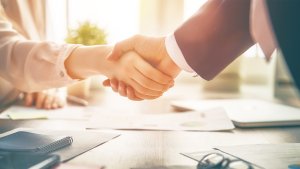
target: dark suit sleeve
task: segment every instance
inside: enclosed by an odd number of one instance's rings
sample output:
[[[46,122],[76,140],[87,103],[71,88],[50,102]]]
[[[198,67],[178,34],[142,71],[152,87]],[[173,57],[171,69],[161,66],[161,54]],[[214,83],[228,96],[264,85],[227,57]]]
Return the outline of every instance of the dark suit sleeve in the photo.
[[[253,44],[249,29],[250,4],[250,0],[209,0],[199,11],[176,30],[174,34],[179,47],[181,50],[187,62],[199,76],[207,80],[211,80],[229,64],[246,50]]]
[[[300,12],[300,0],[278,0],[274,1],[270,0],[267,0],[268,9],[270,16],[271,21],[276,38],[279,46],[283,54],[288,68],[290,73],[291,74],[296,85],[300,92],[300,65],[299,67],[300,60],[300,56],[299,52],[300,46],[300,18],[299,20]]]

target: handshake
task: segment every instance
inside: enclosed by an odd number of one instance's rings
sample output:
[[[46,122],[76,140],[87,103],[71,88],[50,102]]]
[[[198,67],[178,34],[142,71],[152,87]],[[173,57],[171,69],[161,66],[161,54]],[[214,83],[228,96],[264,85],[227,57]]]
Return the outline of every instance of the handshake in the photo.
[[[115,45],[111,53],[107,59],[112,62],[124,62],[125,67],[124,67],[123,71],[119,73],[119,75],[115,73],[111,75],[107,75],[108,79],[103,82],[103,86],[111,87],[114,91],[119,93],[122,96],[127,97],[132,100],[136,100],[153,99],[160,97],[166,91],[174,85],[174,79],[179,73],[181,69],[175,64],[168,54],[166,50],[164,37],[157,38],[153,37],[148,37],[140,35],[135,35],[135,36],[120,42]]]

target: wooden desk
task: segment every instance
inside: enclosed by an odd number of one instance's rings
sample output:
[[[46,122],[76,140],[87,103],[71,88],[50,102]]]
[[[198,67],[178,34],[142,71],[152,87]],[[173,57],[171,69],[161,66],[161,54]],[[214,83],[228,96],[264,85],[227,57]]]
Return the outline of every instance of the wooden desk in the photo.
[[[190,132],[168,131],[119,131],[121,136],[92,150],[77,157],[68,162],[74,164],[101,165],[105,165],[107,169],[126,169],[138,167],[169,165],[196,165],[195,162],[179,154],[181,152],[190,152],[208,149],[215,146],[269,143],[285,143],[300,142],[300,127],[280,127],[274,128],[236,129],[230,132]],[[0,120],[0,127],[1,133],[17,127],[25,127],[53,129],[76,129],[80,130],[84,129],[86,122],[82,121],[48,120],[14,121],[6,120]],[[124,111],[135,111],[146,105],[159,104],[161,100],[150,102],[131,102],[116,95],[106,91],[97,91],[90,100],[91,104],[98,106],[100,109],[105,106],[114,109],[120,109]],[[168,94],[164,97],[171,98],[174,96]],[[194,88],[194,94],[201,91]],[[175,98],[181,93],[175,93]],[[186,93],[190,88],[181,92]],[[187,94],[180,97],[189,97]],[[116,107],[117,103],[122,104]],[[133,109],[132,106],[138,106]],[[194,95],[193,98],[199,97]]]

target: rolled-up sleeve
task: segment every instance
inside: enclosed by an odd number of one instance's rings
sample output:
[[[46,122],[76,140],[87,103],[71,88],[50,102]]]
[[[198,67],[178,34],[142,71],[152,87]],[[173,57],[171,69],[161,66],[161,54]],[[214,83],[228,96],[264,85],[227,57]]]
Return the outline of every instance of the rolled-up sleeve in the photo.
[[[8,81],[17,88],[23,91],[31,92],[35,91],[39,91],[44,89],[65,86],[72,83],[76,81],[70,77],[67,73],[64,63],[67,58],[78,45],[63,44],[59,44],[51,42],[44,42],[30,41],[26,40],[13,29],[10,23],[4,20],[0,19],[0,76]]]

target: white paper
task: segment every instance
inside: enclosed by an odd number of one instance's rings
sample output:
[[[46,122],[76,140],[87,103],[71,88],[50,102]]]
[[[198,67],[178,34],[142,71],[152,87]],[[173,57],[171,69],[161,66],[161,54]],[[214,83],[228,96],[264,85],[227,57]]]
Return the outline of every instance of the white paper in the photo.
[[[218,99],[216,100],[185,100],[175,101],[171,103],[173,107],[181,109],[192,110],[198,110],[202,111],[205,110],[210,109],[217,106],[224,108],[230,119],[240,124],[245,124],[257,126],[265,126],[296,125],[300,125],[300,109],[293,107],[275,103],[261,100],[249,99]]]
[[[93,113],[93,108],[87,107],[71,106],[67,106],[63,108],[59,109],[49,110],[42,109],[38,109],[34,107],[27,107],[14,105],[10,107],[4,111],[0,114],[0,119],[10,119],[10,115],[12,115],[16,116],[15,120],[34,119],[44,118],[49,119],[57,119],[76,120],[89,120]]]
[[[126,114],[126,112],[119,114],[115,113],[107,114],[98,114],[92,118],[87,128],[96,129],[108,128],[113,129],[126,129],[149,130],[179,130],[202,131],[211,131],[226,130],[230,130],[234,128],[234,126],[230,119],[227,116],[223,109],[219,108],[215,108],[207,111],[196,111],[181,113],[152,114]]]

